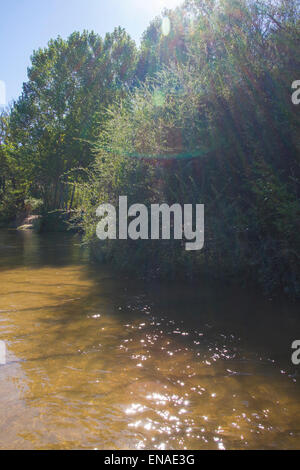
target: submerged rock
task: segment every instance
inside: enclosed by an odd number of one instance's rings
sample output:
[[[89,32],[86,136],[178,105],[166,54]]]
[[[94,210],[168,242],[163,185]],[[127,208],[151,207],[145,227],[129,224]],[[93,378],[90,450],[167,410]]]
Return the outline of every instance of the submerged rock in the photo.
[[[42,217],[39,215],[31,215],[33,216],[28,216],[28,217],[24,219],[22,225],[18,226],[17,229],[17,230],[22,231],[33,230],[37,232],[39,232],[41,228]]]
[[[17,226],[17,230],[22,231],[33,230],[33,225],[31,224],[25,224],[23,225],[22,225],[18,227]]]

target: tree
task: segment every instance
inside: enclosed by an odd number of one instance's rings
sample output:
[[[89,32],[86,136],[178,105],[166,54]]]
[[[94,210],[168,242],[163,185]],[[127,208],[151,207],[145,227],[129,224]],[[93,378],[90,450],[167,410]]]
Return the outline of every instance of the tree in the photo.
[[[107,34],[104,39],[93,33],[73,33],[66,41],[61,38],[50,41],[46,49],[34,52],[31,66],[28,71],[28,82],[24,84],[22,95],[14,106],[10,117],[11,139],[13,143],[12,153],[24,170],[30,183],[31,195],[43,198],[46,210],[65,208],[71,205],[74,196],[68,185],[63,184],[62,175],[77,167],[87,167],[93,159],[90,149],[90,142],[94,141],[107,117],[106,109],[113,101],[123,96],[132,83],[137,54],[135,44],[122,28],[118,28],[111,34]]]
[[[112,110],[112,117],[96,147],[96,161],[93,175],[83,189],[84,199],[83,210],[85,231],[93,244],[95,240],[95,207],[102,202],[115,202],[117,195],[126,194],[134,201],[149,203],[204,203],[206,215],[206,241],[204,251],[192,257],[183,251],[179,243],[174,242],[143,245],[143,241],[98,245],[119,267],[125,264],[132,269],[141,271],[146,276],[154,272],[158,275],[196,277],[201,272],[210,275],[255,280],[267,291],[284,291],[292,295],[300,295],[299,253],[300,249],[299,225],[300,213],[299,119],[296,108],[291,101],[291,84],[299,67],[297,49],[299,45],[299,9],[295,1],[268,2],[236,1],[204,2],[195,0],[187,3],[185,7],[190,14],[190,24],[185,37],[185,59],[179,63],[173,60],[154,75],[150,72],[144,84],[140,84],[121,105],[116,105]],[[157,20],[147,32],[148,49],[157,61],[154,69],[160,67],[160,56],[150,48],[161,44]]]

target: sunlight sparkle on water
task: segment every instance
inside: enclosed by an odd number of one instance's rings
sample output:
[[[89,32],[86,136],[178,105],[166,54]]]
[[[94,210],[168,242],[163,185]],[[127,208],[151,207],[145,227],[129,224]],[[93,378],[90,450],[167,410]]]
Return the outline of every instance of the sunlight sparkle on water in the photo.
[[[136,404],[134,403],[130,405],[130,407],[125,410],[126,414],[128,415],[135,414],[139,412],[143,412],[145,410],[145,406],[144,406],[140,404]]]

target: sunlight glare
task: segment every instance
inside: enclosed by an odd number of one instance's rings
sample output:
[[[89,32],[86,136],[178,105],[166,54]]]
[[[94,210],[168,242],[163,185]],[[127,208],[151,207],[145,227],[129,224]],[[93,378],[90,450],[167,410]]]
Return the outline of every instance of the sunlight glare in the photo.
[[[156,15],[160,15],[163,11],[165,9],[170,9],[172,10],[179,6],[183,4],[183,0],[153,0],[150,2],[142,2],[139,0],[132,0],[136,9],[137,7],[139,10],[143,10],[148,12],[155,16]]]
[[[173,9],[183,3],[183,0],[152,0],[152,4],[155,8],[159,8],[162,10],[165,8],[169,9]]]

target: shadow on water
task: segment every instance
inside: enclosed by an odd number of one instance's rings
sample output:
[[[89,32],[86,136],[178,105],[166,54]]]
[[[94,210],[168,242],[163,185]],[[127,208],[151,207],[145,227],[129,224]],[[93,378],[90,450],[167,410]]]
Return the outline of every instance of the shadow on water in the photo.
[[[0,270],[10,269],[20,266],[26,266],[32,268],[37,268],[41,266],[55,266],[59,267],[72,264],[82,263],[83,259],[83,253],[79,246],[80,241],[77,235],[69,233],[46,233],[41,236],[33,231],[0,230]]]
[[[0,448],[39,448],[48,449],[69,448],[150,449],[297,448],[300,444],[300,420],[298,368],[291,364],[291,343],[300,334],[297,306],[261,298],[256,292],[245,291],[218,283],[183,284],[179,282],[147,284],[136,280],[119,278],[106,267],[88,264],[88,254],[80,248],[77,238],[69,234],[48,234],[0,232],[0,339],[7,341],[8,363],[0,368]]]

